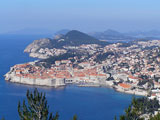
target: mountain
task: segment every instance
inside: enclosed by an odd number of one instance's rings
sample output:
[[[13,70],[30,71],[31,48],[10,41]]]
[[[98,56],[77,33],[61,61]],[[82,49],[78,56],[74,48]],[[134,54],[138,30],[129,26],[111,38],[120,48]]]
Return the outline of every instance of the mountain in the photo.
[[[69,31],[67,34],[63,35],[61,34],[62,35],[57,35],[52,39],[48,38],[44,38],[39,40],[32,41],[34,42],[29,45],[28,45],[24,51],[25,52],[29,53],[33,53],[36,57],[40,55],[38,52],[40,52],[40,48],[42,53],[42,48],[45,52],[44,48],[45,49],[48,51],[47,49],[54,49],[52,48],[57,49],[66,50],[66,47],[63,46],[69,46],[73,47],[82,45],[83,44],[97,44],[103,46],[107,45],[108,44],[110,43],[103,41],[101,41],[93,37],[81,32],[76,30],[71,30],[73,31]],[[52,50],[51,50],[52,52],[54,51]]]
[[[117,31],[110,29],[107,30],[103,32],[99,32],[91,33],[89,34],[98,39],[114,42],[114,41],[118,41],[125,40],[126,41],[135,39],[134,38],[134,37],[126,35]]]
[[[56,35],[60,35],[61,34],[65,35],[66,34],[71,30],[68,29],[63,29],[58,31],[54,34]]]
[[[148,31],[137,31],[125,33],[126,34],[130,36],[133,36],[139,38],[151,37],[154,38],[160,38],[160,31],[156,30],[152,30]]]
[[[125,36],[123,34],[117,31],[110,29],[107,30],[103,32],[105,35],[112,36]]]
[[[73,45],[88,44],[99,44],[102,42],[97,39],[84,33],[80,32],[76,30],[73,30],[69,32],[64,36],[65,41],[66,41],[71,44]]]
[[[131,32],[121,33],[117,31],[110,29],[107,30],[103,32],[96,32],[90,33],[88,34],[98,39],[103,40],[110,42],[128,42],[130,41],[142,39],[147,40],[160,39],[160,31],[156,30],[144,31],[137,31]]]
[[[101,41],[89,35],[76,30],[72,30],[70,31],[65,35],[59,35],[54,38],[52,42],[53,42],[54,47],[70,46],[76,46],[84,44],[95,44],[102,45],[106,45],[109,43],[102,41]]]

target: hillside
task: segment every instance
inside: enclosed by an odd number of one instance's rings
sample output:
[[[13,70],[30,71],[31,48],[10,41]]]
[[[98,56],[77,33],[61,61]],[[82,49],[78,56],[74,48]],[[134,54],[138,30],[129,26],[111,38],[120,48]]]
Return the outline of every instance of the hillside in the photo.
[[[81,32],[76,30],[71,30],[73,31],[69,31],[66,35],[62,35],[59,37],[57,38],[59,39],[53,39],[53,40],[52,42],[54,47],[58,48],[62,48],[64,46],[78,46],[84,44],[95,44],[102,45],[106,45],[109,43],[101,41],[100,41],[97,39],[93,37]]]
[[[43,58],[48,58],[50,56],[58,56],[58,55],[66,53],[67,51],[72,49],[72,51],[76,51],[78,49],[75,47],[81,47],[81,45],[94,45],[90,47],[96,49],[96,47],[101,46],[105,46],[109,44],[108,42],[101,41],[93,37],[81,32],[76,30],[71,30],[73,31],[70,31],[64,35],[63,34],[57,35],[52,39],[48,38],[46,38],[38,40],[32,41],[34,42],[29,45],[28,45],[24,51],[25,52],[30,53],[30,56],[34,57]],[[83,49],[82,51],[84,51],[83,47],[79,49]]]

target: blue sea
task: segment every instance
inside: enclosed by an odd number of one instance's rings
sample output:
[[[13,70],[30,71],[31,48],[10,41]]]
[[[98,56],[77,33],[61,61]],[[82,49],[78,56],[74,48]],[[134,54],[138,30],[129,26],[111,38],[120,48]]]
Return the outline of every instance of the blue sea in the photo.
[[[0,118],[5,117],[6,120],[18,120],[19,118],[17,110],[18,101],[23,101],[26,97],[26,93],[27,89],[32,90],[37,87],[39,91],[45,92],[50,110],[52,113],[59,112],[60,120],[70,120],[75,113],[78,117],[78,120],[113,120],[115,115],[119,116],[119,115],[124,113],[124,109],[127,108],[131,101],[133,95],[129,95],[116,92],[112,89],[108,88],[84,87],[77,87],[72,85],[62,88],[57,88],[59,89],[52,88],[32,86],[25,85],[6,82],[4,79],[3,75],[11,69],[9,68],[16,64],[23,63],[35,60],[34,58],[30,58],[27,54],[23,53],[23,51],[27,45],[31,43],[33,40],[38,39],[46,36],[16,35],[0,35]]]

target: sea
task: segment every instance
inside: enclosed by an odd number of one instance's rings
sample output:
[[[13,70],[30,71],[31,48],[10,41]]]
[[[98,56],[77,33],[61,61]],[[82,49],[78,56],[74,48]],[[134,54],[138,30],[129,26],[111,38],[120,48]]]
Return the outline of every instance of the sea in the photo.
[[[52,36],[38,35],[0,35],[0,120],[3,116],[7,120],[19,120],[19,118],[17,106],[19,101],[22,103],[26,98],[26,91],[29,90],[33,91],[35,87],[40,91],[46,94],[47,99],[49,107],[49,111],[55,114],[57,111],[59,114],[59,120],[71,120],[74,114],[78,115],[78,120],[114,120],[115,114],[118,118],[119,115],[124,114],[124,109],[128,107],[131,102],[133,95],[130,95],[117,92],[110,88],[100,87],[78,87],[73,85],[69,85],[65,87],[57,88],[43,87],[35,86],[31,86],[20,84],[12,83],[5,81],[3,75],[7,73],[13,65],[17,64],[24,63],[36,60],[35,58],[31,58],[25,53],[23,51],[27,45],[28,45],[34,40],[39,39],[43,37],[50,37]]]

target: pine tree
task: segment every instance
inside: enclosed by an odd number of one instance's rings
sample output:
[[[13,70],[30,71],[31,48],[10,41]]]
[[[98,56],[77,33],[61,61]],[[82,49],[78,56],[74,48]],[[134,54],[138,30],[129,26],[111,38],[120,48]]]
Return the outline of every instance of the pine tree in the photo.
[[[40,94],[36,88],[33,93],[28,90],[27,91],[27,95],[26,93],[27,99],[27,104],[28,102],[27,106],[25,100],[24,100],[22,105],[21,106],[20,101],[18,105],[18,110],[19,116],[21,120],[58,120],[59,116],[57,112],[55,116],[52,115],[52,113],[49,113],[49,106],[47,105],[47,101],[45,96],[46,95],[41,92]]]
[[[5,120],[4,116],[1,120]]]
[[[115,115],[114,120],[117,120],[117,117]]]
[[[74,115],[73,118],[73,120],[78,120],[77,117],[77,115]]]
[[[150,120],[160,120],[160,113],[159,113],[153,117],[150,118]]]

